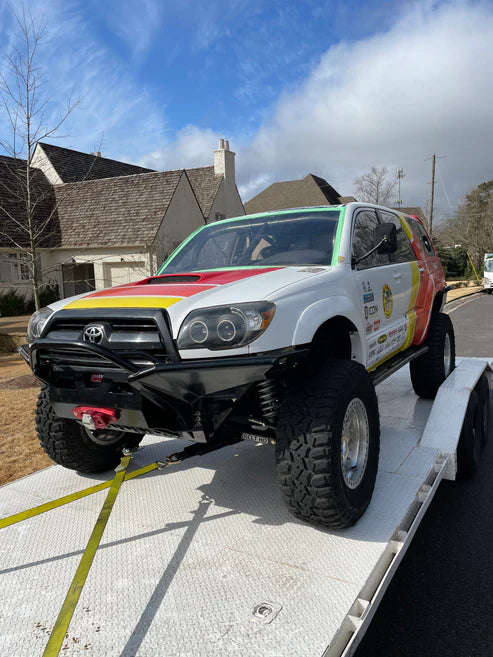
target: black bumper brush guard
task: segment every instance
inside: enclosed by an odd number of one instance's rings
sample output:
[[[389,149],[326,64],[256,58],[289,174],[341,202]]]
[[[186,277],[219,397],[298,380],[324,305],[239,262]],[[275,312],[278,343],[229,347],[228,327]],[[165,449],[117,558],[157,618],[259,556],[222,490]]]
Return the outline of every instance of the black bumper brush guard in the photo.
[[[147,352],[140,352],[151,365],[140,366],[134,362],[139,353],[133,350],[126,358],[105,347],[80,340],[68,341],[41,338],[31,344],[19,347],[19,353],[31,366],[35,376],[49,387],[50,400],[57,415],[73,419],[73,407],[86,406],[112,408],[118,411],[118,421],[108,425],[108,429],[185,436],[200,442],[207,442],[232,411],[234,405],[254,383],[277,377],[306,358],[309,349],[275,351],[263,355],[226,357],[163,363]],[[78,365],[50,362],[50,352],[59,350],[78,354]],[[87,354],[87,366],[80,358],[80,354]],[[101,365],[94,364],[94,357]]]

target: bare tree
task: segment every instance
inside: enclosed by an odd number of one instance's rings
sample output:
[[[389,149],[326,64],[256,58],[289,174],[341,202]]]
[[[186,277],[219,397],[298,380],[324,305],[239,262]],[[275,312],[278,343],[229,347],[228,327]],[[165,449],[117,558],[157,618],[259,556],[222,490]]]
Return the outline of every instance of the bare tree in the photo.
[[[53,228],[53,220],[56,210],[51,198],[51,186],[46,184],[41,173],[32,166],[34,152],[38,142],[57,136],[58,130],[79,102],[68,99],[65,109],[54,119],[50,111],[51,100],[45,86],[46,71],[39,64],[40,49],[46,44],[47,28],[45,22],[36,22],[24,5],[18,13],[12,11],[17,27],[17,32],[12,46],[1,54],[0,75],[0,106],[8,126],[8,137],[0,140],[0,145],[11,159],[4,158],[3,164],[8,170],[9,176],[0,177],[0,235],[4,242],[22,254],[23,264],[28,267],[35,307],[39,309],[39,290],[43,283],[38,249],[48,244],[49,233]]]
[[[388,204],[396,185],[396,180],[388,180],[388,170],[385,166],[380,168],[372,167],[370,171],[356,178],[354,182],[356,196],[360,201],[384,205]]]
[[[467,250],[477,269],[481,269],[483,265],[484,254],[493,252],[493,179],[479,185],[466,195],[464,202],[459,206],[457,211],[446,227],[446,233],[451,243],[459,244]]]

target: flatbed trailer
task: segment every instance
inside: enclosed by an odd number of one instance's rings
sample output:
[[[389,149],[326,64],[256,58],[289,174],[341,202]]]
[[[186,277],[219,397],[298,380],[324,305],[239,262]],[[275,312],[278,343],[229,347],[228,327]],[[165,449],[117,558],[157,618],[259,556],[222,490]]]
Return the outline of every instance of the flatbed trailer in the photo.
[[[408,368],[403,368],[377,387],[381,421],[381,446],[379,472],[373,499],[365,515],[352,528],[335,531],[319,530],[293,518],[283,506],[275,479],[273,446],[241,442],[163,470],[155,470],[123,484],[61,649],[61,655],[94,655],[98,657],[189,656],[348,656],[354,653],[442,478],[455,479],[457,445],[472,391],[485,371],[490,380],[493,360],[460,359],[458,366],[441,387],[434,402],[419,399],[412,391]],[[101,491],[1,529],[0,556],[0,654],[16,657],[34,657],[42,655],[106,494]],[[83,476],[56,465],[0,488],[0,518],[9,516],[110,479],[111,475]],[[183,449],[183,442],[148,436],[132,460],[131,471]]]

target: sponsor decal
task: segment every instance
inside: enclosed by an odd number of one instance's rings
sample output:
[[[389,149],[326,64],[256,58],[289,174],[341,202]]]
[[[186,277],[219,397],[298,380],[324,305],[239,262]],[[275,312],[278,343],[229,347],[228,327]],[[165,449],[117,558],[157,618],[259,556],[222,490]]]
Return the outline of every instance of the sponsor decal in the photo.
[[[364,303],[369,303],[374,301],[374,296],[373,292],[371,292],[363,295],[363,299]]]
[[[376,331],[380,328],[381,320],[375,320],[374,323],[374,330]]]
[[[103,374],[91,374],[91,382],[96,383],[101,383],[103,380]]]
[[[368,355],[370,359],[374,357],[375,357],[376,353],[375,349],[371,349],[373,350],[370,350]]]
[[[397,329],[393,329],[395,330],[390,331],[388,335],[389,337],[389,338],[397,334]]]
[[[367,335],[372,333],[373,329],[373,326],[370,322],[366,327],[366,333]]]
[[[387,339],[387,334],[384,334],[380,336],[379,335],[378,342],[380,344],[384,343]]]
[[[393,308],[393,298],[391,290],[388,284],[384,284],[382,292],[383,310],[386,318],[388,319],[391,317]]]
[[[374,304],[376,305],[366,306],[365,305],[364,311],[365,315],[365,319],[368,320],[368,318],[378,314],[378,305]]]
[[[377,343],[377,341],[376,340],[372,340],[369,344],[369,349],[372,349],[376,347]]]

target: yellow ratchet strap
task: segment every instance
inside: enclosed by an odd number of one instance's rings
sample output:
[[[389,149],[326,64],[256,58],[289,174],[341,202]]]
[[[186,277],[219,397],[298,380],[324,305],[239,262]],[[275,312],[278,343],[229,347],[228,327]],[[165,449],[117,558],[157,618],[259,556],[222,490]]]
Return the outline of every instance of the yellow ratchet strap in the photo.
[[[100,542],[119,490],[125,478],[126,471],[131,459],[131,453],[122,457],[120,464],[116,469],[116,474],[111,483],[110,489],[89,540],[63,604],[42,657],[58,657],[71,620]]]
[[[90,495],[110,487],[112,485],[113,479],[96,485],[51,501],[5,518],[0,519],[0,529],[4,528],[30,518]],[[164,466],[159,462],[155,462],[125,475],[125,481],[129,480],[147,473]]]

